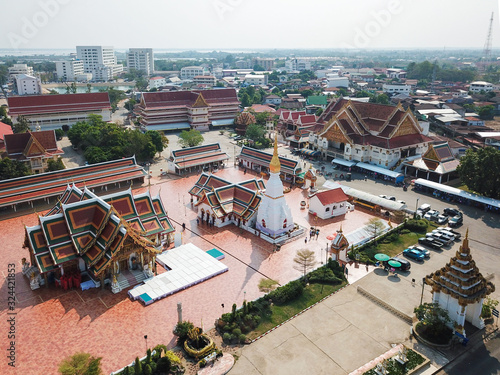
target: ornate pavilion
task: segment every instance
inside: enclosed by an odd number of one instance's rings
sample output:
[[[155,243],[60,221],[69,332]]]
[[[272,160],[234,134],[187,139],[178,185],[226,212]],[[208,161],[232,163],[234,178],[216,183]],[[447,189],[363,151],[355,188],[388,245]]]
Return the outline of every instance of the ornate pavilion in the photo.
[[[495,287],[492,283],[487,281],[479,271],[472,257],[469,246],[468,229],[462,244],[456,254],[446,266],[425,277],[425,284],[432,286],[433,303],[438,303],[440,307],[448,311],[449,316],[454,324],[454,329],[465,336],[464,325],[466,321],[479,328],[484,328],[484,322],[481,316],[483,302],[485,297],[495,291]]]
[[[156,255],[161,253],[162,244],[170,242],[174,229],[171,224],[159,195],[152,198],[149,192],[133,196],[131,189],[101,197],[97,196],[85,187],[82,191],[74,185],[67,187],[57,204],[45,216],[39,216],[39,226],[25,227],[26,233],[24,247],[29,248],[31,268],[27,262],[23,266],[23,273],[30,277],[32,290],[38,288],[43,282],[48,283],[48,276],[58,281],[66,274],[86,274],[98,285],[104,286],[104,282],[113,280],[112,287],[114,292],[119,291],[115,277],[124,270],[133,270],[144,271],[150,276],[155,267]]]

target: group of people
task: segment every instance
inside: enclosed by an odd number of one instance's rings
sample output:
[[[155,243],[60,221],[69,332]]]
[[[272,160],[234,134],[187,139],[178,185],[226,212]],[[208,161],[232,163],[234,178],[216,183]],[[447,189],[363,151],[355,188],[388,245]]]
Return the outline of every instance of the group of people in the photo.
[[[59,280],[55,279],[56,286],[60,286],[60,287],[65,290],[74,288],[72,287],[79,288],[81,283],[81,274],[79,273],[74,273],[70,274],[65,274],[61,276]]]
[[[313,227],[311,227],[309,236],[309,240],[312,240],[315,236],[317,241],[317,238],[318,240],[320,230]],[[307,237],[306,235],[305,242],[306,244],[307,242]]]

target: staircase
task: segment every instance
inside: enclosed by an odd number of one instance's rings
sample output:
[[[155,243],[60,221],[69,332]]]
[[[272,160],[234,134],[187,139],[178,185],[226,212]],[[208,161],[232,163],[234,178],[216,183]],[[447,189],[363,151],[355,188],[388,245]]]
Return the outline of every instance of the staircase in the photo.
[[[377,297],[370,293],[360,286],[357,287],[357,292],[361,294],[370,300],[391,313],[401,319],[407,323],[411,325],[413,321],[411,317],[395,308]]]
[[[125,270],[117,275],[118,286],[120,291],[141,283],[147,279],[144,271],[134,270]]]

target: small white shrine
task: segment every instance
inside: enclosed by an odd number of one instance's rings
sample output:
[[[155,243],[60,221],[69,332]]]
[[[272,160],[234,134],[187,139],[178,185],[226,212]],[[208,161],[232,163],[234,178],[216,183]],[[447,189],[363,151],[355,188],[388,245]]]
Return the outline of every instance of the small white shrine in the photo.
[[[484,322],[481,315],[484,298],[488,295],[495,291],[495,287],[492,283],[487,281],[479,271],[471,255],[468,240],[468,229],[462,244],[456,254],[445,267],[425,277],[425,283],[432,287],[433,303],[438,303],[440,307],[448,311],[448,314],[454,325],[454,329],[465,336],[464,324],[466,320],[476,327],[480,328],[484,328]]]
[[[256,224],[256,228],[272,238],[276,238],[285,233],[295,228],[291,211],[285,199],[284,194],[283,184],[280,178],[281,165],[278,157],[277,140],[276,135],[274,145],[274,152],[269,166],[270,178],[266,185],[266,189],[263,195],[262,200],[258,209]]]

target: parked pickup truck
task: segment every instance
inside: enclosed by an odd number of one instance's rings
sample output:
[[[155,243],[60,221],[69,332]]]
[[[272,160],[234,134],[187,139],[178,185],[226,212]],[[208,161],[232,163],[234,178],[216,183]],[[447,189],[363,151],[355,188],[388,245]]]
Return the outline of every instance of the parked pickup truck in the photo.
[[[443,246],[443,244],[439,241],[437,241],[431,238],[425,237],[423,237],[418,239],[418,243],[422,245],[426,246],[433,249],[440,250]]]

